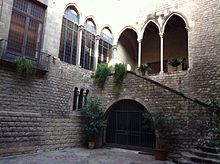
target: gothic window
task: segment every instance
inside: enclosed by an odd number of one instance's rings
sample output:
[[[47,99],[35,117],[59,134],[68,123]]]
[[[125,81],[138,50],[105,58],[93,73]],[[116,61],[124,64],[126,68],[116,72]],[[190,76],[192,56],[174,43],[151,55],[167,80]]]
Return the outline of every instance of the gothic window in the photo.
[[[71,109],[76,110],[81,109],[85,103],[86,103],[89,92],[89,90],[84,90],[83,88],[79,90],[76,86],[74,90],[73,103],[73,108]]]
[[[37,51],[40,50],[40,44],[42,35],[44,18],[45,16],[45,7],[38,3],[28,0],[14,0],[10,25],[8,41],[7,49],[8,53],[9,53],[28,56],[30,58],[36,58]]]
[[[79,20],[77,12],[71,7],[68,7],[65,12],[63,17],[62,26],[60,43],[59,56],[60,60],[71,64],[76,65],[77,48],[78,40],[78,28]]]
[[[110,30],[104,29],[101,33],[99,44],[99,50],[98,61],[99,65],[101,63],[107,63],[111,60],[112,56],[112,42],[113,40],[110,32],[108,31]]]
[[[80,62],[81,67],[86,69],[91,70],[94,68],[94,64],[95,46],[95,39],[96,29],[95,25],[91,20],[87,20],[85,24],[85,29],[83,30],[82,37],[81,57]]]

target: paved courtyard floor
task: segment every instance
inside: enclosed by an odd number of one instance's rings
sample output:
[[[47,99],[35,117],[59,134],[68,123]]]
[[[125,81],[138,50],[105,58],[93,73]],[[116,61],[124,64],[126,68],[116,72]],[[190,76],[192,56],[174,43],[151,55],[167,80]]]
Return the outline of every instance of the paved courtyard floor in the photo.
[[[83,148],[75,148],[73,149],[68,149],[48,152],[44,152],[30,155],[15,156],[0,158],[0,164],[172,164],[172,162],[167,162],[169,161],[163,162],[154,160],[153,156],[147,155],[138,154],[138,152],[137,151],[133,151],[121,149],[113,148],[108,149],[108,148],[97,149],[91,150]]]

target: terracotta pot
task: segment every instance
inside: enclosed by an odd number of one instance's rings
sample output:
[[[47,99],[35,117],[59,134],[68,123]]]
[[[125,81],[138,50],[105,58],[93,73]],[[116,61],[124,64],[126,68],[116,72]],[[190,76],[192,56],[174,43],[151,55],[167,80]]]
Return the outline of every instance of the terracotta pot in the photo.
[[[88,144],[88,148],[90,149],[94,149],[95,146],[95,142],[91,141],[89,141]]]
[[[167,155],[168,153],[167,149],[155,149],[155,159],[158,160],[165,161],[167,159]]]

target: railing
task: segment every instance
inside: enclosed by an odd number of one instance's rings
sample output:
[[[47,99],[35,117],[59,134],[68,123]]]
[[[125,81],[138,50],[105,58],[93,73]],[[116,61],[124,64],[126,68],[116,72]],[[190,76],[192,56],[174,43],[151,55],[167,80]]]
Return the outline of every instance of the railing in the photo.
[[[48,71],[49,63],[49,57],[52,56],[48,54],[48,53],[36,50],[28,49],[26,48],[28,47],[18,47],[10,45],[11,46],[7,46],[8,42],[6,41],[8,40],[0,39],[0,59],[4,61],[15,63],[18,57],[23,56],[25,56],[27,59],[31,60],[35,68],[42,71]],[[18,51],[18,50],[23,51],[21,50],[25,48],[27,53],[24,54]],[[9,47],[11,48],[8,48]]]

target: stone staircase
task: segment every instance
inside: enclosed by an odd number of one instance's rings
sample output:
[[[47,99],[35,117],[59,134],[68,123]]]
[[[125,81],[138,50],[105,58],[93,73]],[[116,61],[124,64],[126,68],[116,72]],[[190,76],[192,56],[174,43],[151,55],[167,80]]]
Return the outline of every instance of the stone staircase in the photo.
[[[173,161],[177,164],[199,164],[197,163],[204,164],[220,164],[220,150],[218,148],[212,147],[204,146],[197,149],[192,149],[187,152],[182,152],[180,156],[173,159]]]

